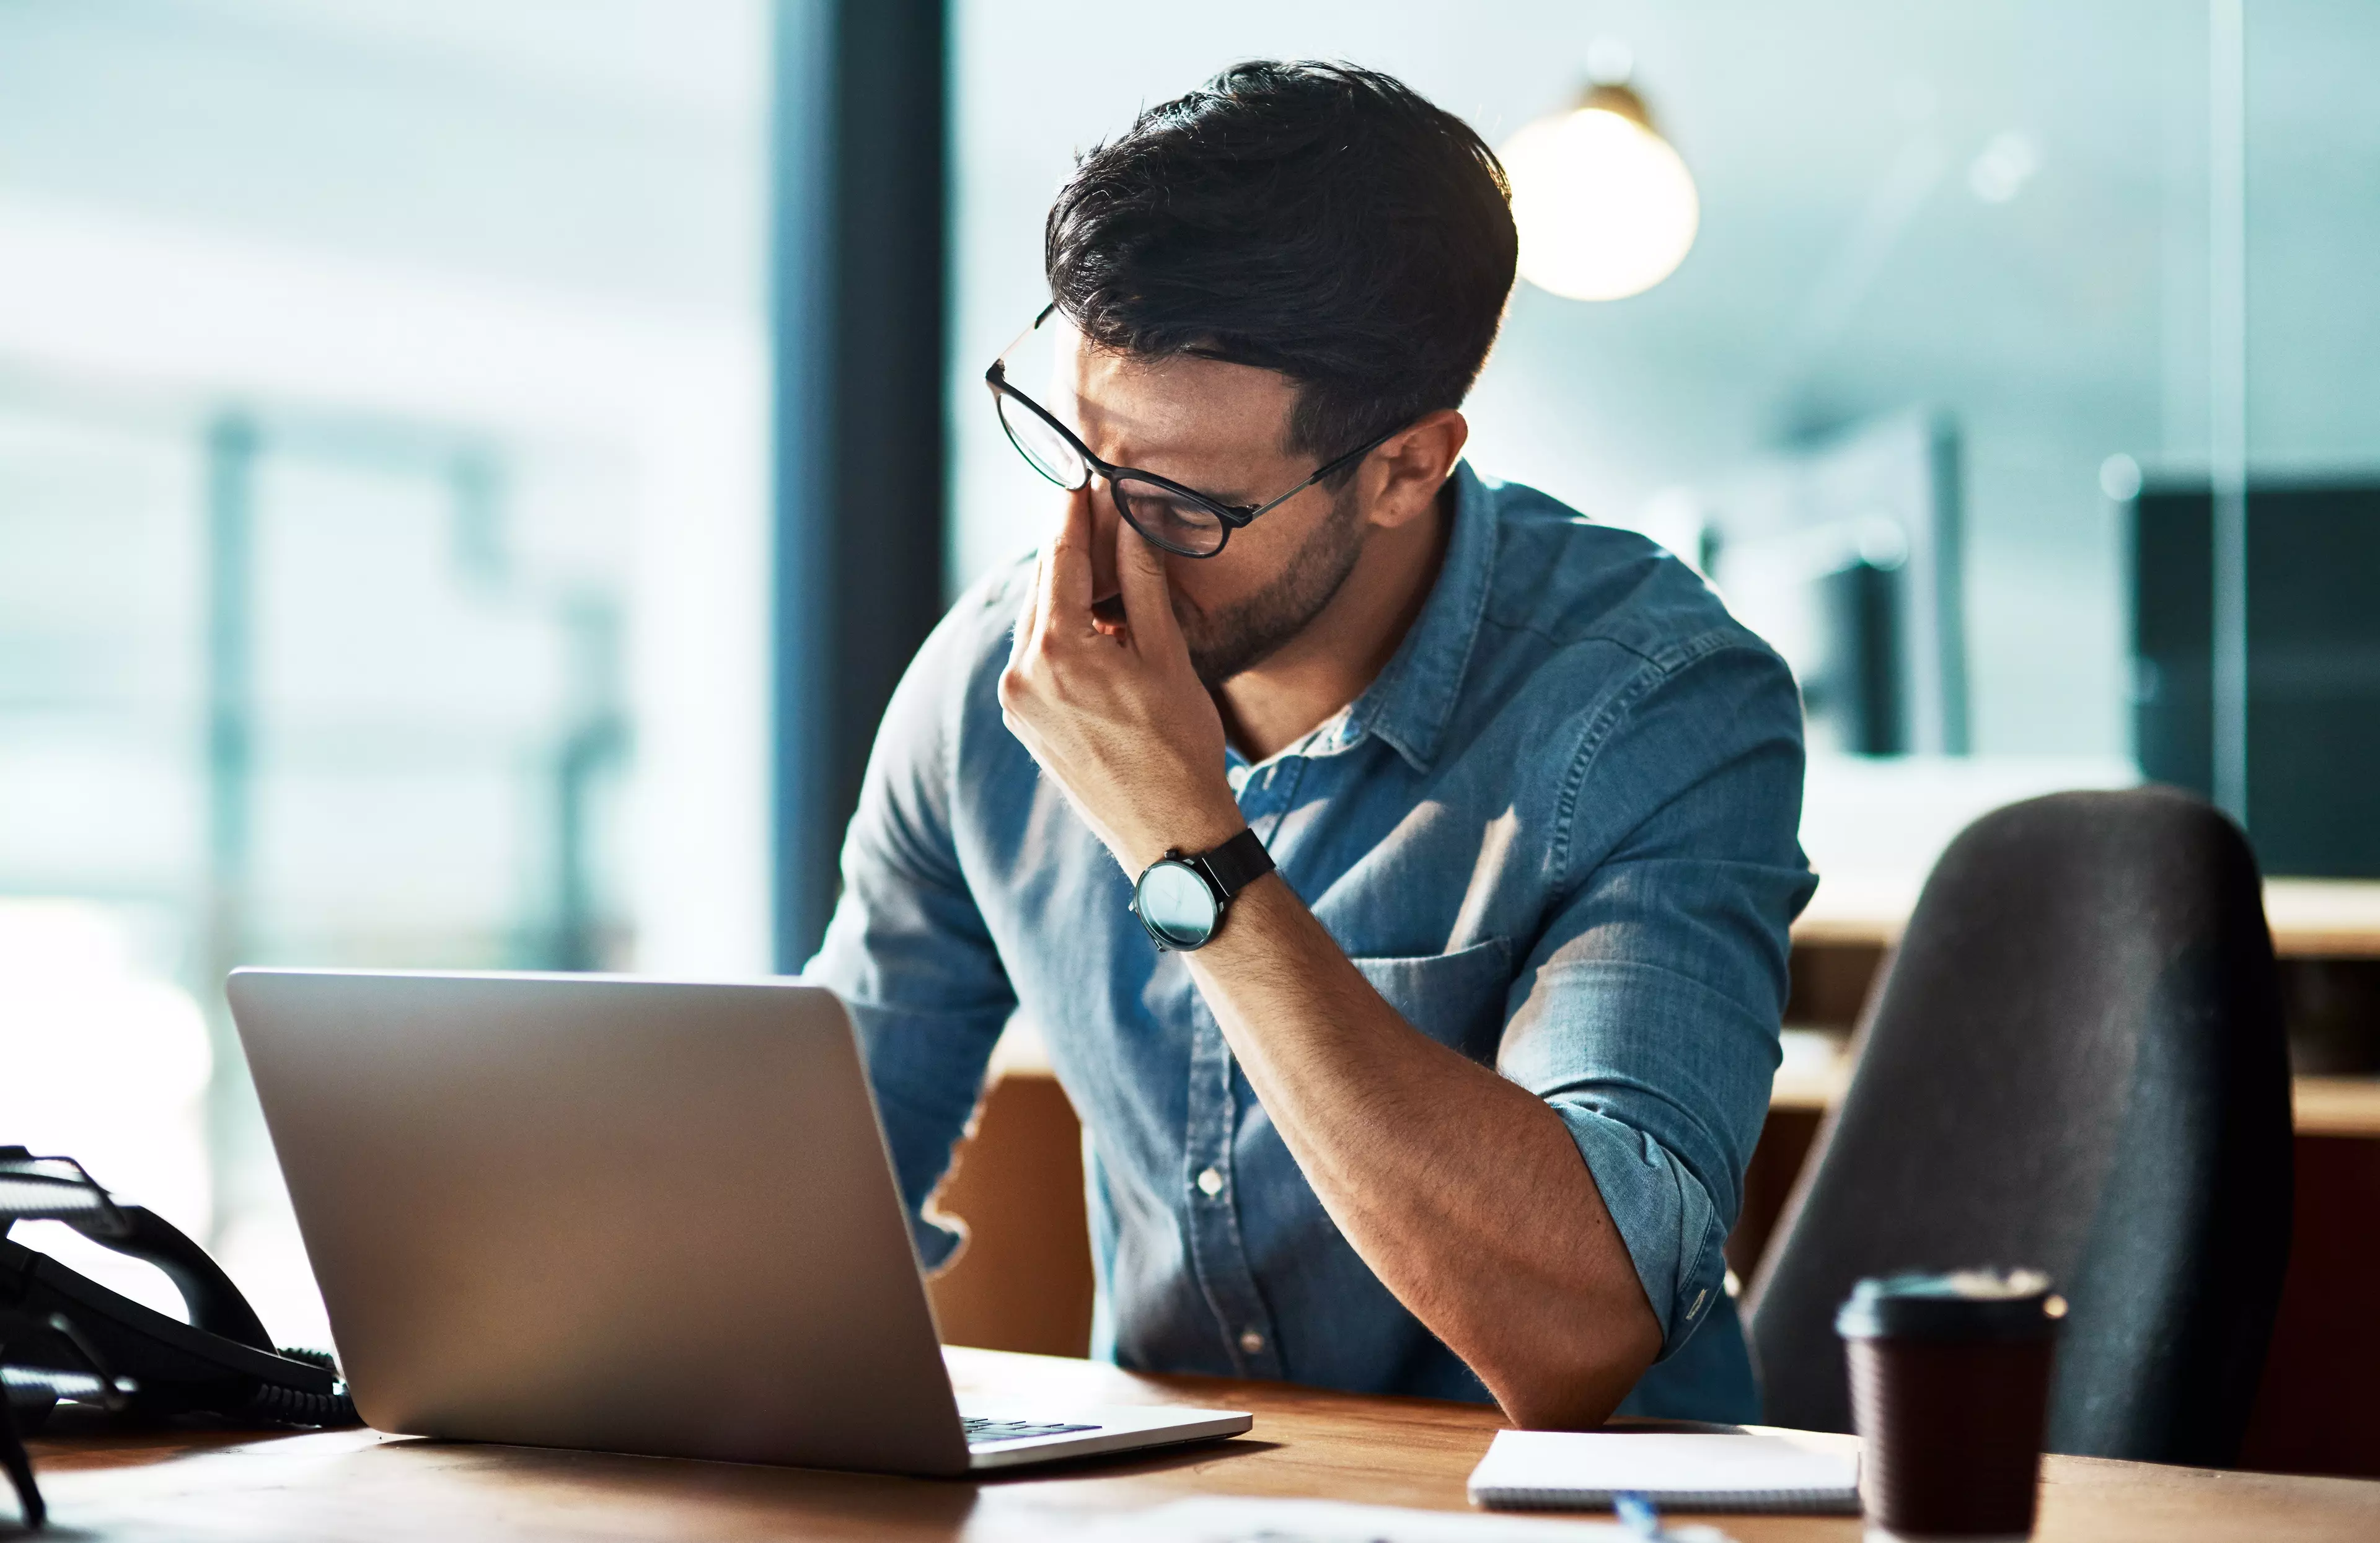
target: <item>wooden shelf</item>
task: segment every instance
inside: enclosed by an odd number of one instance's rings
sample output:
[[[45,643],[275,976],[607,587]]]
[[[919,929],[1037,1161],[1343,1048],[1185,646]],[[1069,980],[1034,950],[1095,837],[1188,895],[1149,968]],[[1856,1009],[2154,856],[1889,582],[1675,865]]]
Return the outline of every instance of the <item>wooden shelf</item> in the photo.
[[[2293,958],[2380,958],[2380,881],[2273,878],[2265,882],[2265,905],[2277,954]],[[1920,882],[1916,878],[1849,875],[1821,878],[1818,891],[1792,930],[1795,943],[1806,946],[1887,947],[1897,942],[1917,897]]]
[[[2299,1135],[2380,1137],[2380,1077],[2302,1076],[2293,1079],[2295,1129]],[[1771,1109],[1785,1111],[1822,1112],[1840,1100],[1850,1078],[1848,1060],[1828,1068],[1781,1068],[1772,1087]]]
[[[1780,1067],[1772,1087],[1771,1109],[1822,1111],[1840,1100],[1851,1076],[1849,1059],[1828,1068]]]
[[[2301,1076],[2294,1080],[2295,1128],[2301,1136],[2380,1137],[2380,1077],[2325,1076]]]
[[[2330,1136],[2380,1138],[2380,1076],[2300,1076],[2293,1079],[2295,1128],[2301,1136]],[[1851,1076],[1848,1056],[1824,1062],[1795,1055],[1778,1070],[1772,1087],[1772,1110],[1821,1112],[1840,1099]],[[1016,1076],[1049,1080],[1054,1076],[1040,1039],[1028,1025],[1019,1023],[1003,1038],[993,1057],[990,1080]]]

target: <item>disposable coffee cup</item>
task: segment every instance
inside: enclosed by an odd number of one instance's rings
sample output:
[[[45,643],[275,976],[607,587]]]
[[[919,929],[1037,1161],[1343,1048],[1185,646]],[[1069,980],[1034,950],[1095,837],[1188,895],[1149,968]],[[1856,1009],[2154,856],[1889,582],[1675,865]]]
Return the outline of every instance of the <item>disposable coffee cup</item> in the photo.
[[[1900,1540],[2022,1539],[2032,1533],[2055,1342],[2066,1307],[2039,1270],[1973,1270],[1942,1274],[1908,1274],[1862,1281],[1837,1317],[1847,1352],[1854,1423],[1863,1445],[1861,1495],[1870,1537]]]

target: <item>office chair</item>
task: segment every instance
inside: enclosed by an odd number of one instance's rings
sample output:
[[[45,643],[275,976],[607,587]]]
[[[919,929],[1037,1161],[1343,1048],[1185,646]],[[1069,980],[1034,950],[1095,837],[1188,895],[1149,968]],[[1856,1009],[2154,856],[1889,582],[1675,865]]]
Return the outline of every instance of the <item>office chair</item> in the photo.
[[[2290,1088],[2276,971],[2255,861],[2238,828],[2200,800],[2168,789],[2056,794],[1998,809],[1968,827],[1937,863],[1860,1027],[1853,1080],[1817,1139],[1748,1294],[1748,1325],[1771,1422],[1822,1430],[1851,1430],[1844,1356],[1831,1320],[1858,1279],[1909,1269],[2038,1266],[2070,1301],[2051,1397],[2049,1451],[2221,1467],[2235,1460],[2263,1366],[2289,1255],[2292,1200]]]

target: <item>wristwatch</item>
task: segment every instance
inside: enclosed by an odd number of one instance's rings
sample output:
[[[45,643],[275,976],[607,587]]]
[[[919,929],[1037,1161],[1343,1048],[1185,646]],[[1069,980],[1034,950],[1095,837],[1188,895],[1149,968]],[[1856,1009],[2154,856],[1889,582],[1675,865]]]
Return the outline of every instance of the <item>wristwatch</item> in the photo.
[[[1174,848],[1146,869],[1135,882],[1130,908],[1160,951],[1195,951],[1210,942],[1220,929],[1226,908],[1235,894],[1276,867],[1253,829],[1247,829],[1207,853],[1185,857]]]

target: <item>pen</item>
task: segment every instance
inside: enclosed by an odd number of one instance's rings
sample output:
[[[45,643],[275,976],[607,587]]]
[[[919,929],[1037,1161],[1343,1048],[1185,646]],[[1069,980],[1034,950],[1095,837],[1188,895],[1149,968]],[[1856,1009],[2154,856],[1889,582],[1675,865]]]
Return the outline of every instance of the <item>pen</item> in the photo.
[[[1639,1537],[1656,1543],[1670,1537],[1664,1530],[1657,1509],[1645,1494],[1635,1491],[1621,1491],[1613,1495],[1613,1509],[1621,1523]]]

